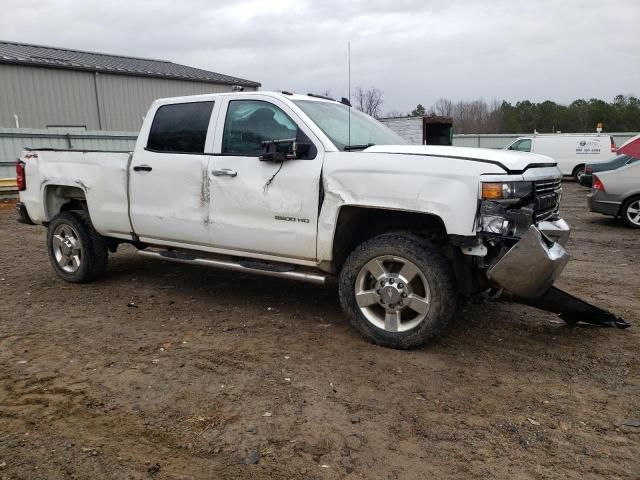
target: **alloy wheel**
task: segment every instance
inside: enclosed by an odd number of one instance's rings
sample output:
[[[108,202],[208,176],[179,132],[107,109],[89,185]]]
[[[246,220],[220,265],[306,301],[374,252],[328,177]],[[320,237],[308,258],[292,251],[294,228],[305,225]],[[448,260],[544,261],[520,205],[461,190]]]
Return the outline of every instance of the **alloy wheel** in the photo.
[[[66,272],[70,273],[74,273],[80,268],[82,260],[82,245],[77,232],[74,228],[67,224],[61,224],[54,231],[52,239],[52,247],[54,256],[60,268]]]
[[[627,217],[632,224],[640,226],[640,199],[633,202],[627,207],[626,212]]]
[[[424,275],[416,265],[407,259],[397,256],[379,256],[368,261],[361,269],[356,278],[355,287],[355,294],[356,302],[361,312],[368,321],[378,328],[390,332],[403,332],[414,328],[424,321],[430,309],[431,294],[428,281]]]

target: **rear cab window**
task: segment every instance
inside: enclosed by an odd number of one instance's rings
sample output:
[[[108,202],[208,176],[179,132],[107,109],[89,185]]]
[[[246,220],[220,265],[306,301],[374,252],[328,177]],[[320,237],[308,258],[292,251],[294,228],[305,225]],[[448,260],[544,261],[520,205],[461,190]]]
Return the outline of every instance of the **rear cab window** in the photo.
[[[167,153],[202,154],[204,150],[206,137],[214,102],[197,102],[163,105],[156,111],[149,135],[146,149],[154,152]]]

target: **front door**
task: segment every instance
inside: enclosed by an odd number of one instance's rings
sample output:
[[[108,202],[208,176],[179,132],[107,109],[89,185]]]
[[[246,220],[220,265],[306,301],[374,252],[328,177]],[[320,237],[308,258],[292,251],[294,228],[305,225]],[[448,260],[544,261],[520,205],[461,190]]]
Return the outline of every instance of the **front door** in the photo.
[[[323,149],[310,131],[283,101],[257,96],[253,99],[227,100],[222,106],[218,122],[224,121],[224,129],[217,129],[214,153],[209,164],[211,187],[210,233],[212,246],[220,249],[305,260],[316,260],[316,239]],[[301,158],[277,163],[260,161],[263,141],[293,139],[313,145],[308,154]]]
[[[162,105],[157,109],[149,131],[147,146],[137,146],[130,167],[130,210],[133,229],[142,241],[202,245],[209,244],[209,225],[208,174],[209,156],[204,154],[207,135],[214,101]]]

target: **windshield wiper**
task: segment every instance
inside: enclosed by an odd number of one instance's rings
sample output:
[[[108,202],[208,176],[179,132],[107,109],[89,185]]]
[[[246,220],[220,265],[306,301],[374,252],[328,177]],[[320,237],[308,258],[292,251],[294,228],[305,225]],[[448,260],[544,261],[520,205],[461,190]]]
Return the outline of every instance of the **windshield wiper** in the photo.
[[[370,147],[376,145],[373,143],[369,143],[367,144],[366,144],[345,145],[343,149],[344,151],[348,151],[363,150]]]

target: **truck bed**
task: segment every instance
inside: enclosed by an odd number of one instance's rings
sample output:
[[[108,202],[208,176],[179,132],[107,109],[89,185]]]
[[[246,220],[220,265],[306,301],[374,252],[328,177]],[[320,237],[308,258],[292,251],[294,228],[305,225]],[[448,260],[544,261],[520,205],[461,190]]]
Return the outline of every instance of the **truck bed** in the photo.
[[[20,159],[25,165],[26,190],[21,197],[31,219],[35,223],[42,223],[50,220],[48,210],[61,194],[72,198],[76,195],[86,198],[90,215],[96,229],[105,235],[110,235],[122,238],[130,238],[131,229],[128,214],[128,166],[130,158],[130,152],[42,149],[24,150]]]

